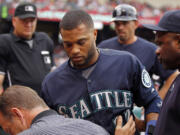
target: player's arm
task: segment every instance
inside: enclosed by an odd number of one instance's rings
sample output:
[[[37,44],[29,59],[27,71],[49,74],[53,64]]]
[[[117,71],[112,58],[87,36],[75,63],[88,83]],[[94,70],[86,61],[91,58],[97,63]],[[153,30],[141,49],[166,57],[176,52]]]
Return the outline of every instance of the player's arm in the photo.
[[[161,104],[162,106],[162,101],[158,93],[155,89],[153,85],[150,77],[147,71],[143,69],[141,75],[141,77],[139,83],[140,83],[139,88],[136,93],[134,93],[135,98],[134,98],[136,102],[135,103],[139,106],[144,106],[145,110],[145,125],[143,121],[140,121],[136,120],[136,125],[140,128],[136,128],[140,131],[144,131],[145,128],[144,128],[146,124],[146,130],[147,132],[150,125],[151,125],[155,126],[156,122],[156,121],[158,118],[158,113],[160,112]],[[142,129],[141,127],[142,125]]]
[[[146,135],[153,134],[156,124],[156,122],[158,118],[159,114],[157,113],[150,113],[148,114],[147,114],[145,118],[146,120]]]
[[[141,120],[135,117],[136,130],[137,129],[139,131],[144,131],[142,132],[146,131],[146,135],[148,132],[153,132],[154,129],[152,128],[155,128],[156,122],[158,118],[159,114],[158,112],[157,114],[155,110],[157,109],[154,109],[154,112],[146,114],[145,119],[146,120]],[[149,126],[151,126],[151,131],[149,131]]]
[[[163,101],[164,97],[165,99],[166,94],[168,91],[168,90],[173,82],[175,78],[176,78],[179,73],[178,69],[177,71],[176,71],[170,75],[163,85],[161,89],[158,91],[159,95]]]
[[[147,123],[151,121],[152,123],[152,121],[156,122],[154,123],[155,125],[158,118],[159,113],[158,115],[158,113],[150,113],[146,115],[145,120],[141,120],[135,117],[135,120],[136,128],[138,131],[142,131],[142,132],[146,131],[146,128],[148,128],[147,125]]]
[[[120,116],[118,116],[117,121],[117,123],[115,131],[115,135],[134,135],[135,131],[135,123],[132,116],[130,117],[127,123],[123,126],[122,125],[123,121],[122,123],[122,117]]]
[[[145,68],[140,61],[137,60],[137,69],[139,70],[136,70],[135,74],[134,85],[137,87],[134,87],[134,91],[135,90],[133,93],[134,95],[134,100],[136,105],[140,107],[143,106],[145,110],[146,130],[147,129],[149,128],[147,127],[150,121],[157,120],[158,116],[159,111],[160,113],[161,104],[162,106],[162,101],[158,93],[155,89],[154,87],[151,79],[148,72],[147,72]],[[141,124],[143,123],[138,122]]]
[[[4,75],[5,74],[0,74],[0,96],[2,94],[4,90],[3,87]]]
[[[146,135],[151,134],[153,134],[153,132],[155,128],[156,122],[158,118],[161,106],[162,106],[162,101],[158,94],[156,94],[158,95],[151,99],[151,101],[146,105],[145,106],[145,113],[146,129]],[[157,91],[155,90],[152,92],[154,93]]]
[[[146,129],[146,124],[145,120],[138,119],[135,115],[135,121],[136,129],[139,131],[145,131]]]

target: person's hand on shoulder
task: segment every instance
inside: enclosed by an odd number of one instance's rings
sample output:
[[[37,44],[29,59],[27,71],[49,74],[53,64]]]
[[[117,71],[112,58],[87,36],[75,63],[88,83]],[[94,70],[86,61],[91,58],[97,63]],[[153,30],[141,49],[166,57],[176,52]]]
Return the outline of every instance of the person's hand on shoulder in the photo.
[[[134,134],[136,130],[135,125],[135,121],[133,120],[133,116],[130,117],[127,123],[123,126],[122,125],[123,121],[122,123],[122,116],[118,116],[117,121],[117,123],[115,131],[115,135],[134,135]]]

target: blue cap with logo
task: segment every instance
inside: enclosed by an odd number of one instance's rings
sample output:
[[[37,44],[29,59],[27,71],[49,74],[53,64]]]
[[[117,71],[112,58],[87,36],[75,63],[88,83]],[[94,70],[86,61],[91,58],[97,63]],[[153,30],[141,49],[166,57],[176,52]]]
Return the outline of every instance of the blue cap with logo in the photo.
[[[170,32],[180,33],[180,10],[174,10],[170,11],[167,11],[160,20],[158,24],[158,25],[143,24],[144,27],[151,30],[155,31]]]

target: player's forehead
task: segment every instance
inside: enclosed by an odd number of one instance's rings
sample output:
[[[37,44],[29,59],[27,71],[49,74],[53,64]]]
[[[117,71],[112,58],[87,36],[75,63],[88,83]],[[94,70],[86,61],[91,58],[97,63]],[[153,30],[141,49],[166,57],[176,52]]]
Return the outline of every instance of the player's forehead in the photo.
[[[90,36],[91,32],[85,25],[79,25],[79,26],[71,30],[70,30],[61,29],[60,33],[61,31],[62,40],[65,41],[69,41],[76,40],[74,41],[80,40],[85,38],[89,38],[87,37]]]
[[[93,28],[86,27],[88,26],[83,23],[80,24],[73,28],[67,29],[61,28],[60,31],[61,34],[65,33],[76,32],[76,33],[83,32],[87,32],[91,30]]]
[[[157,32],[155,38],[155,42],[160,41],[173,40],[174,40],[174,39],[178,34],[177,33],[167,32]]]
[[[130,21],[114,21],[114,24],[117,25],[125,25],[132,24],[136,21],[132,20]]]

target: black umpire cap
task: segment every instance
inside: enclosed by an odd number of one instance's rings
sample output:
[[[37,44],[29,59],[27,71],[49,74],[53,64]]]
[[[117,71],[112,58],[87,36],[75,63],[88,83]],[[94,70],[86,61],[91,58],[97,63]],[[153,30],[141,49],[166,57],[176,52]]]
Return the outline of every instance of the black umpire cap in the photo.
[[[126,21],[137,20],[137,13],[136,8],[130,5],[126,4],[121,4],[117,6],[116,6],[112,14],[112,20],[110,21]]]
[[[17,17],[19,17],[20,19],[31,18],[29,17],[36,18],[37,16],[37,10],[35,5],[31,3],[27,2],[26,3],[22,3],[17,6],[15,10],[14,16]]]

